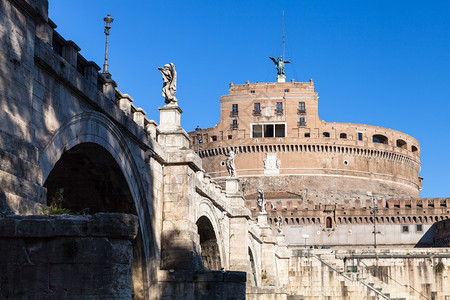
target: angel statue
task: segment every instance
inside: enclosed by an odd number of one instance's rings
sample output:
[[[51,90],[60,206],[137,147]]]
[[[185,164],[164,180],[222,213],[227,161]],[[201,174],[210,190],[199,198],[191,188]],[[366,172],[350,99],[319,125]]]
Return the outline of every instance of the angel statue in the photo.
[[[177,104],[177,100],[175,96],[176,92],[176,86],[177,74],[175,70],[175,67],[173,63],[169,63],[171,64],[166,64],[165,63],[164,68],[158,67],[158,69],[161,73],[162,74],[164,83],[163,84],[162,95],[165,99],[165,103],[170,104]]]
[[[283,220],[281,215],[278,215],[276,218],[275,223],[276,221],[276,228],[279,233],[283,232],[282,231],[282,226]]]
[[[262,189],[258,189],[257,191],[258,193],[257,204],[260,211],[260,212],[264,213],[266,212],[265,208],[265,204],[264,193]]]
[[[282,58],[284,57],[278,57],[278,59],[272,58],[274,57],[269,57],[274,63],[276,67],[277,71],[277,73],[279,76],[282,75],[284,76],[285,72],[284,66],[286,63],[290,63],[290,61],[287,61]]]
[[[232,177],[237,177],[235,165],[234,161],[236,156],[238,152],[234,152],[233,149],[231,149],[226,156],[225,165],[226,163],[227,170],[231,178]]]

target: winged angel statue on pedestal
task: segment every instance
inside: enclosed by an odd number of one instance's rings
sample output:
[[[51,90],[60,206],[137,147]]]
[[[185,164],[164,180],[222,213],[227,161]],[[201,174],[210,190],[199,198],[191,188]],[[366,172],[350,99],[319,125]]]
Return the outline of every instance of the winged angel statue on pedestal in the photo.
[[[163,84],[162,95],[165,99],[165,103],[169,104],[173,104],[175,105],[177,104],[177,100],[175,96],[176,92],[176,86],[177,74],[175,70],[175,67],[173,63],[168,64],[164,65],[164,68],[158,66],[158,70],[162,73],[164,83]]]

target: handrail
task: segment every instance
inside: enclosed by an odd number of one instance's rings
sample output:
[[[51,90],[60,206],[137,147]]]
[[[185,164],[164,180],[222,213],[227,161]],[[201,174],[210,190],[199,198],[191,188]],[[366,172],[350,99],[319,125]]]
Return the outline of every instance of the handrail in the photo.
[[[404,287],[408,287],[410,288],[419,294],[419,295],[428,300],[431,300],[428,298],[413,287],[411,285],[407,284],[402,284],[393,278],[388,274],[385,275],[399,285]],[[369,268],[370,267],[361,260],[358,261],[365,266],[367,268]]]
[[[323,260],[321,258],[314,254],[312,254],[312,256],[319,260],[322,264],[326,265],[326,266],[345,278],[351,281],[355,281],[354,279],[349,277],[342,272],[338,270]],[[369,284],[358,278],[359,279],[355,280],[359,282],[377,294],[385,299],[391,299],[389,298],[391,297],[387,296]]]

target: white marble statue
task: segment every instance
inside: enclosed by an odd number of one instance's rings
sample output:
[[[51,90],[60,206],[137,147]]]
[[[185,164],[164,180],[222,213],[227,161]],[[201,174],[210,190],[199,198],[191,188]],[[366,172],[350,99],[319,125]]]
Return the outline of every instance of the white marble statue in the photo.
[[[264,193],[262,189],[258,189],[257,191],[258,193],[257,204],[260,211],[260,212],[264,213],[266,212],[265,208],[265,204]]]
[[[162,95],[165,99],[165,103],[170,104],[177,104],[177,100],[175,96],[176,92],[176,86],[177,74],[175,70],[175,67],[173,63],[168,64],[164,65],[164,68],[158,67],[158,69],[161,73],[162,74],[164,83],[163,84]]]
[[[236,149],[236,152],[231,149],[226,156],[226,158],[225,163],[230,177],[237,177],[235,165],[235,163],[234,161],[237,154],[238,153]]]
[[[276,227],[278,232],[281,233],[282,231],[282,224],[283,220],[281,215],[279,215],[278,217],[277,215],[276,222]]]

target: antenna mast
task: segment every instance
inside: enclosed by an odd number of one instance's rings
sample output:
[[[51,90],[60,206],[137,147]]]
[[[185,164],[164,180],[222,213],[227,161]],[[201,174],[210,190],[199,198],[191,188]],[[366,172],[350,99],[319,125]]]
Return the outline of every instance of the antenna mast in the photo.
[[[284,10],[282,10],[282,59],[284,63],[285,57],[285,49],[284,32]]]

